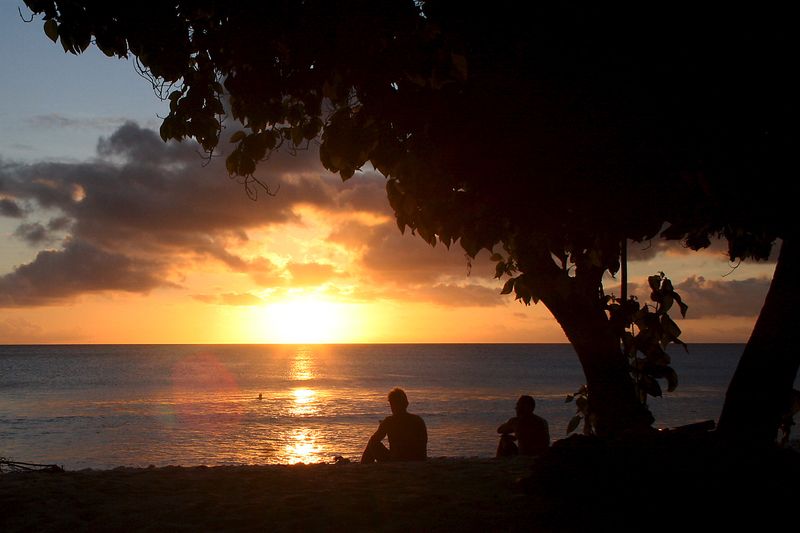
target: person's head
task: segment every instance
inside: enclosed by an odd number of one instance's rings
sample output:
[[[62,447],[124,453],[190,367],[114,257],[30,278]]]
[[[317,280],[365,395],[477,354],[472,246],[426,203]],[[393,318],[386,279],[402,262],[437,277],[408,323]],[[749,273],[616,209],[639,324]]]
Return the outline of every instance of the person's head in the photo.
[[[388,394],[388,400],[393,414],[402,413],[406,411],[409,403],[406,394],[402,389],[398,388],[393,388]]]
[[[521,395],[516,404],[516,412],[518,416],[527,415],[533,414],[535,407],[535,401],[532,396],[526,395]]]

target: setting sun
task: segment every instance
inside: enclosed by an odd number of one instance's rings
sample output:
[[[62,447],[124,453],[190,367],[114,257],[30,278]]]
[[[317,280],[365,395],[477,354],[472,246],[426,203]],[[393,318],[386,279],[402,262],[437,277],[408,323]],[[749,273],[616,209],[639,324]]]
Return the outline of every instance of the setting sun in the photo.
[[[259,318],[270,333],[270,341],[276,343],[299,344],[310,344],[344,342],[353,339],[348,326],[348,305],[315,299],[311,296],[265,306],[258,314]]]

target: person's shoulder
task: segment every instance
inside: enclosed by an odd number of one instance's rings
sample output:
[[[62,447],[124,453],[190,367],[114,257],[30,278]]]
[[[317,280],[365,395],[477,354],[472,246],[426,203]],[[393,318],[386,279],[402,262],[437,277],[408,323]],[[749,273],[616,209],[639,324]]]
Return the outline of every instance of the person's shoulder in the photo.
[[[418,423],[420,423],[424,425],[424,421],[422,417],[416,414],[410,413],[405,413],[410,417],[408,418]]]

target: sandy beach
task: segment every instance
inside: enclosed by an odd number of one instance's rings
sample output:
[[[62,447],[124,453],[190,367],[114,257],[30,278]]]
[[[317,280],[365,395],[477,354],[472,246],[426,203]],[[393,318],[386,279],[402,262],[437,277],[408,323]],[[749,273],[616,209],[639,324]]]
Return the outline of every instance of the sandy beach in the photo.
[[[89,470],[59,473],[9,473],[0,475],[0,531],[435,531],[529,530],[534,523],[544,527],[537,518],[541,510],[514,482],[530,472],[532,459],[518,458],[509,460],[483,459],[431,459],[423,463],[387,464],[332,464],[204,467],[124,468],[103,471]]]
[[[708,529],[714,530],[756,520],[762,526],[795,529],[798,523],[794,511],[800,493],[796,481],[800,475],[800,456],[793,450],[733,448],[708,437],[611,443],[598,440],[566,439],[540,459],[434,458],[424,462],[362,465],[353,463],[249,466],[133,468],[58,472],[14,472],[0,474],[0,531],[559,531],[663,531]]]

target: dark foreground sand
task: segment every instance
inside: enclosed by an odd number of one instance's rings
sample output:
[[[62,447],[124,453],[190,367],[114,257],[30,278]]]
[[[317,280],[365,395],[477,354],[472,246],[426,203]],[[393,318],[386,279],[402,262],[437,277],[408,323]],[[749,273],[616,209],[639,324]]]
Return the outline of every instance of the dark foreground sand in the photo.
[[[431,459],[422,463],[212,467],[175,467],[53,473],[33,472],[0,474],[0,532],[36,531],[580,531],[739,531],[798,531],[797,505],[800,500],[800,454],[792,450],[741,448],[707,435],[696,437],[661,435],[615,442],[592,438],[572,438],[559,441],[543,459]]]
[[[432,459],[424,463],[365,465],[355,464],[213,467],[175,467],[55,473],[9,473],[0,475],[0,531],[423,531],[427,530],[456,531],[530,530],[540,510],[517,486],[514,481],[530,473],[531,459],[518,458],[510,460],[480,459]]]

